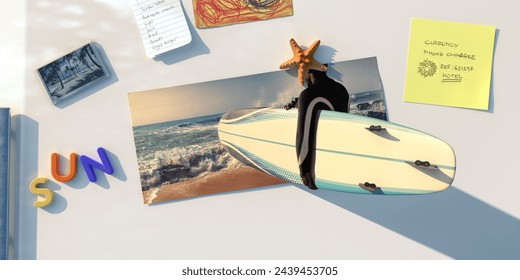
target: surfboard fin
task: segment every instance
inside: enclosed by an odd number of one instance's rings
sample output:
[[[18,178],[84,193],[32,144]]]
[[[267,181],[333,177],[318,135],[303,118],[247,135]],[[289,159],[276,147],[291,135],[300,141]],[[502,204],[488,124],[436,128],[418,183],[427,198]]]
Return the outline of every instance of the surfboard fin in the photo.
[[[370,125],[370,127],[366,127],[366,129],[372,132],[379,131],[386,131],[386,128],[384,128],[380,125]]]
[[[364,183],[359,183],[359,187],[361,187],[363,189],[373,193],[380,189],[380,188],[375,185],[377,184],[366,182]]]
[[[435,169],[439,169],[438,166],[434,165],[432,165],[429,161],[425,161],[417,160],[413,162],[407,161],[405,162],[413,166],[418,168]]]

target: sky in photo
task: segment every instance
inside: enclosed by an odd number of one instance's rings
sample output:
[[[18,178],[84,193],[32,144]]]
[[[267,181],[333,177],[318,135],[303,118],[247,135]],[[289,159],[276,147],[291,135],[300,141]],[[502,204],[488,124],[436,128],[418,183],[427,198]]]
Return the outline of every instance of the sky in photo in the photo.
[[[293,97],[297,97],[304,87],[298,85],[296,77],[296,71],[291,70],[285,71],[279,71],[187,85],[129,93],[128,98],[133,126],[136,126],[228,112],[235,109],[268,106],[280,106],[290,102]],[[328,75],[343,84],[351,94],[376,90],[380,90],[382,86],[377,65],[377,58],[368,58],[335,63],[329,65]]]

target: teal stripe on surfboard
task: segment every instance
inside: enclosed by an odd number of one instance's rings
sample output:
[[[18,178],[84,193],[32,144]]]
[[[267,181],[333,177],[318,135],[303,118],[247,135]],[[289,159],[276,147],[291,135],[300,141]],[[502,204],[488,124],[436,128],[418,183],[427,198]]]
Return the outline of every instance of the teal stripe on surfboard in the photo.
[[[400,159],[390,158],[377,156],[362,154],[348,152],[334,151],[335,150],[319,149],[318,147],[317,151],[339,154],[354,156],[359,157],[369,158],[373,159],[389,161],[403,163],[407,163],[407,161],[402,159]],[[442,169],[455,170],[456,168],[452,166],[441,165],[433,163],[431,164]]]
[[[222,143],[231,148],[234,149],[242,154],[247,157],[247,159],[254,163],[256,165],[260,166],[267,171],[270,175],[275,176],[294,183],[301,184],[303,183],[299,175],[289,170],[280,167],[264,160],[258,157],[242,148],[238,147],[235,145],[223,140],[221,140]]]
[[[383,157],[356,153],[336,151],[332,150],[322,149],[318,148],[317,151],[332,153],[336,154],[340,154],[359,157],[369,158],[373,159],[389,161],[403,163],[407,163],[409,160],[400,159]],[[257,141],[289,147],[295,148],[295,146],[290,144],[278,142],[270,140],[263,139],[247,136],[242,135],[221,130],[219,132],[234,136],[252,140]],[[454,170],[457,169],[453,166],[439,165],[441,164],[431,163],[432,165],[437,166],[442,169]]]
[[[257,112],[252,112],[254,113],[248,112],[251,114],[246,118],[242,118],[236,115],[235,120],[231,119],[225,119],[226,114],[223,117],[224,123],[229,124],[235,124],[254,123],[258,122],[271,120],[290,119],[295,119],[297,116],[297,110],[291,110],[268,108],[258,108]]]
[[[373,193],[363,189],[356,184],[341,183],[317,178],[315,182],[320,189],[324,189],[347,192],[362,194],[374,194],[378,195],[391,194],[421,194],[430,193],[431,191],[412,189],[407,189],[395,187],[385,187]],[[239,152],[256,165],[261,166],[271,175],[275,176],[296,184],[302,184],[301,178],[297,174],[266,161],[250,153],[244,149],[225,141],[221,140],[225,145]]]
[[[386,128],[390,128],[414,134],[432,136],[425,133],[409,127],[374,118],[353,114],[346,114],[341,112],[322,110],[320,114],[320,120],[331,120],[351,123],[354,122],[367,126],[374,125],[380,125]],[[225,124],[238,124],[253,123],[272,120],[289,119],[297,119],[297,110],[293,110],[277,109],[273,108],[269,109],[265,108],[259,108],[258,111],[243,119],[237,118],[237,120],[228,120]]]
[[[224,133],[230,135],[239,137],[252,140],[268,143],[273,144],[280,145],[288,147],[295,147],[295,145],[288,144],[274,141],[270,140],[263,139],[247,136],[229,132],[221,130],[218,130],[218,132]]]
[[[432,136],[425,133],[415,129],[398,124],[378,119],[360,115],[354,114],[347,114],[339,112],[323,110],[320,114],[320,119],[328,120],[332,120],[351,123],[353,121],[367,126],[374,125],[380,125],[384,128],[389,128],[401,131],[418,135]]]
[[[391,195],[400,194],[425,194],[432,193],[432,191],[426,190],[412,189],[408,189],[393,187],[385,187],[373,193],[363,189],[357,185],[352,184],[340,183],[335,182],[321,179],[317,178],[315,181],[316,185],[320,188],[325,189],[339,191],[345,191],[354,193],[369,194],[393,194]]]

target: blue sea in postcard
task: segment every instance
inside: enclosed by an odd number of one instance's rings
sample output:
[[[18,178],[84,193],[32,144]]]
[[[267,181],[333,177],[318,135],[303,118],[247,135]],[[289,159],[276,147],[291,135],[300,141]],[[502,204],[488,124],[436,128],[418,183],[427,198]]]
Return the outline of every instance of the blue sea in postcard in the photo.
[[[201,177],[222,170],[242,167],[244,165],[231,156],[219,142],[217,128],[221,114],[167,122],[134,127],[134,137],[139,165],[142,190]]]

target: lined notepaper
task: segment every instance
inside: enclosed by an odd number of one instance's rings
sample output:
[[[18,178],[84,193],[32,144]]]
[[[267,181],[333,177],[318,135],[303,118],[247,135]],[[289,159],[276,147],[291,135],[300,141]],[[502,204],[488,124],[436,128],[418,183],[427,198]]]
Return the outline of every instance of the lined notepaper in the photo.
[[[181,6],[180,0],[129,0],[141,33],[146,55],[151,58],[163,53],[186,45],[190,43],[192,39],[186,19]]]

